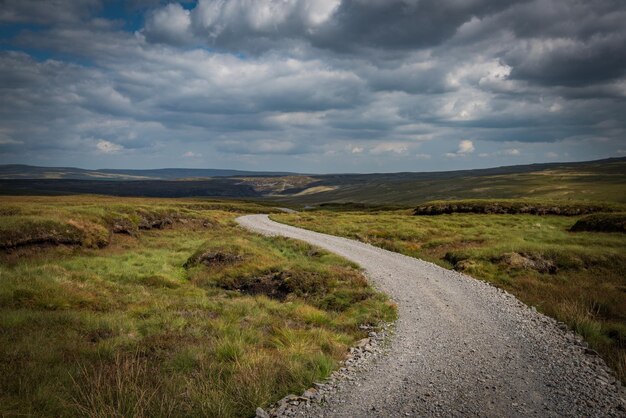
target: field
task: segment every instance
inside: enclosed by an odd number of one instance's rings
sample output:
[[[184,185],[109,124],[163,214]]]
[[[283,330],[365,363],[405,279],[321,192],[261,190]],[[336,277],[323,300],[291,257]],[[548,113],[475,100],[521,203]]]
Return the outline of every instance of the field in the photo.
[[[370,288],[357,267],[340,258],[298,242],[279,238],[266,238],[245,232],[232,221],[240,214],[273,211],[256,203],[77,196],[73,197],[3,197],[0,208],[0,416],[88,416],[92,417],[161,416],[252,416],[256,407],[267,405],[289,393],[298,393],[329,374],[344,356],[348,346],[364,336],[360,326],[394,319],[395,309],[385,296]]]
[[[270,217],[278,221],[313,230],[360,240],[389,250],[424,259],[448,268],[459,270],[509,291],[526,303],[563,322],[582,335],[594,349],[598,351],[624,382],[626,378],[626,234],[613,232],[573,232],[569,229],[585,216],[540,216],[528,214],[485,214],[455,213],[430,216],[415,216],[413,210],[377,211],[338,211],[321,210],[294,214],[275,214]],[[605,226],[608,221],[615,228],[623,228],[624,215],[593,215],[585,224]],[[607,205],[613,209],[619,209],[614,205]],[[577,206],[569,203],[569,208]]]

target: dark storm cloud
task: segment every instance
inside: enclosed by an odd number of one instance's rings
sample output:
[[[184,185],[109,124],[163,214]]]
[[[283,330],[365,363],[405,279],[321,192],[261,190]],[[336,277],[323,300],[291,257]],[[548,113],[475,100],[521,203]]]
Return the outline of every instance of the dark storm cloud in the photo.
[[[50,25],[51,24],[68,24],[75,23],[87,18],[100,9],[101,5],[101,0],[48,0],[44,1],[38,0],[0,0],[0,22],[9,23],[30,23]]]
[[[482,17],[505,9],[515,2],[503,0],[495,2],[490,0],[459,1],[451,0],[400,0],[344,0],[332,16],[318,31],[311,33],[311,39],[314,44],[327,48],[346,51],[362,48],[412,49],[436,46],[452,36],[460,25],[474,17]]]
[[[587,40],[581,40],[566,38],[533,41],[522,43],[510,52],[504,55],[503,61],[512,67],[511,78],[525,80],[545,85],[582,86],[616,79],[626,74],[626,30],[625,33],[593,37]]]

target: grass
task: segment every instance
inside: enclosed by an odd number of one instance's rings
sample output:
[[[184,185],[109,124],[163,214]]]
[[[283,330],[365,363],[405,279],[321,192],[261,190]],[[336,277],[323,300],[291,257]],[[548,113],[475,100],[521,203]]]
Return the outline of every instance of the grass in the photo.
[[[251,235],[236,226],[233,220],[239,214],[269,210],[253,203],[194,200],[136,199],[76,196],[59,198],[17,197],[4,199],[0,204],[0,240],[11,243],[0,254],[0,416],[87,416],[91,417],[198,416],[252,416],[256,407],[269,404],[289,393],[298,393],[329,374],[344,356],[348,346],[364,335],[358,326],[392,320],[396,309],[384,296],[370,288],[356,266],[336,256],[295,241]],[[33,229],[57,237],[73,237],[73,241],[53,240],[20,242],[5,235],[33,237]],[[113,233],[120,222],[129,228]],[[76,225],[72,232],[66,234],[66,225]],[[279,295],[272,292],[276,287],[283,289]]]
[[[570,228],[582,217],[544,216],[521,214],[496,215],[490,214],[448,214],[436,216],[414,216],[412,210],[399,211],[363,212],[337,212],[319,211],[291,214],[271,215],[275,220],[313,230],[351,238],[370,243],[389,250],[424,259],[448,268],[455,268],[510,291],[527,304],[537,307],[541,311],[566,323],[584,337],[603,357],[614,370],[622,381],[626,381],[626,235],[617,233],[570,232]]]

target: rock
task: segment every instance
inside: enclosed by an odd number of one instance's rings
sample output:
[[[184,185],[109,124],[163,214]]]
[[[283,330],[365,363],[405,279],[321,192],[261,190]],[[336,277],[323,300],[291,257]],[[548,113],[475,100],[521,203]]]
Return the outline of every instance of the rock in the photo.
[[[259,407],[256,409],[256,413],[255,417],[258,418],[270,418],[270,416],[263,408]]]
[[[318,395],[318,390],[314,388],[309,388],[304,392],[302,396],[305,398],[311,399],[315,399]]]
[[[558,270],[557,266],[550,260],[545,259],[539,254],[522,254],[514,252],[504,254],[499,258],[499,262],[515,269],[531,269],[543,273],[555,274]]]
[[[474,269],[479,265],[473,260],[467,259],[465,260],[461,260],[456,263],[454,267],[455,270],[460,271],[466,271]]]
[[[357,342],[355,346],[359,348],[360,348],[364,347],[370,343],[370,339],[368,338],[363,338]]]

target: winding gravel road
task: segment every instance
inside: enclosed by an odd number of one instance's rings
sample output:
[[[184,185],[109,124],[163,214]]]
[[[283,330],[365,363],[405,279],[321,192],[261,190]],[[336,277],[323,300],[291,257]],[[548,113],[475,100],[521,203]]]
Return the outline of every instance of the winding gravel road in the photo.
[[[602,360],[582,345],[579,337],[565,330],[555,321],[526,306],[509,294],[476,279],[420,260],[384,250],[352,240],[314,232],[273,222],[265,215],[251,215],[238,218],[239,224],[251,230],[268,235],[280,235],[305,241],[340,255],[361,265],[370,281],[398,304],[399,320],[387,354],[360,375],[356,384],[348,382],[324,404],[315,406],[306,413],[312,416],[345,417],[446,416],[487,416],[491,417],[550,416],[626,416],[624,405],[624,391],[608,371]]]

